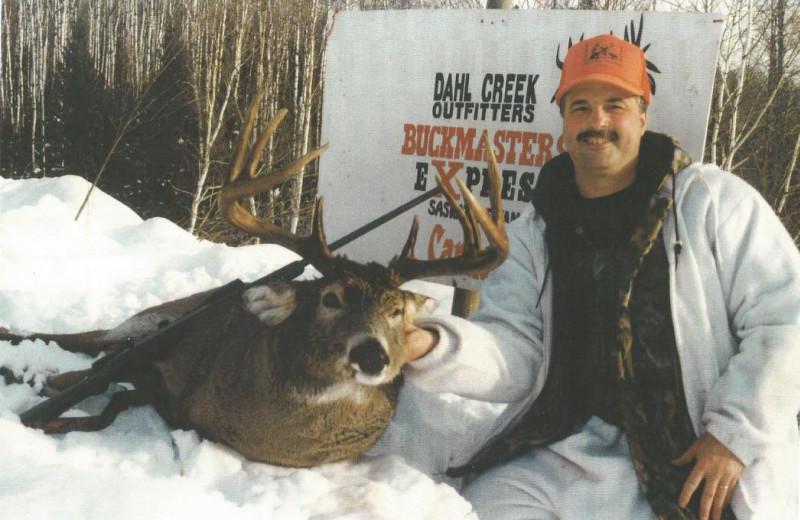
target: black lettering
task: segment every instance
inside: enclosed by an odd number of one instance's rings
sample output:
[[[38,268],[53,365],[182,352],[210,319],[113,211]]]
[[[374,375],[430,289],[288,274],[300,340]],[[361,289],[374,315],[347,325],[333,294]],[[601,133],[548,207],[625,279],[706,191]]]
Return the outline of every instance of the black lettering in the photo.
[[[480,194],[480,196],[485,197],[489,197],[490,193],[489,173],[487,168],[482,168],[482,184]]]
[[[416,181],[414,185],[414,190],[419,191],[425,191],[427,184],[427,177],[429,165],[427,162],[416,162]]]
[[[466,186],[471,190],[475,186],[479,184],[481,179],[481,169],[473,166],[474,167],[466,167]]]
[[[464,108],[464,119],[468,119],[471,115],[473,111],[474,108],[475,110],[475,104],[473,103],[467,103]]]
[[[503,170],[502,174],[503,180],[503,184],[501,194],[501,198],[505,200],[513,200],[515,192],[514,186],[516,182],[516,170]]]
[[[511,111],[512,105],[508,104],[503,104],[502,106],[501,117],[501,121],[505,122],[509,122],[511,119]]]
[[[442,96],[442,100],[453,100],[452,83],[452,77],[449,73],[445,82],[444,89]]]
[[[471,92],[469,92],[469,74],[465,73],[460,74],[456,74],[455,91],[455,99],[465,101],[471,101]]]
[[[502,105],[498,103],[493,103],[489,106],[492,110],[492,121],[497,121],[498,109],[499,111]]]
[[[492,102],[498,103],[502,102],[503,94],[503,78],[502,74],[494,74],[494,85],[492,97]]]
[[[446,202],[439,198],[434,198],[436,199],[431,199],[429,214],[433,216],[442,216],[446,210],[445,206]]]
[[[454,107],[452,102],[448,102],[444,103],[443,115],[444,119],[451,119],[453,116]]]
[[[513,105],[512,106],[512,122],[521,122],[523,118],[522,115],[523,110],[523,106],[519,104],[515,104]]]
[[[527,104],[526,106],[525,104],[525,115],[523,118],[523,122],[528,123],[532,123],[534,120],[534,113],[535,105],[531,104]]]
[[[517,200],[521,202],[532,202],[532,197],[533,189],[535,182],[535,176],[534,172],[526,171],[520,176],[519,183],[519,189],[517,193]]]
[[[481,98],[483,102],[488,103],[491,99],[491,89],[487,88],[492,84],[492,74],[486,74],[482,83]]]
[[[530,104],[535,104],[536,102],[535,85],[538,80],[539,76],[538,74],[534,76],[528,74],[528,81],[527,85],[525,103]]]
[[[503,102],[506,103],[511,103],[513,100],[513,95],[512,91],[514,87],[514,80],[515,74],[507,74],[505,80]]]
[[[525,87],[525,75],[517,75],[516,78],[514,92],[514,103],[520,104],[524,102],[523,90]]]
[[[433,97],[434,101],[438,101],[442,100],[442,98],[444,87],[444,74],[438,71],[435,75],[434,95]]]

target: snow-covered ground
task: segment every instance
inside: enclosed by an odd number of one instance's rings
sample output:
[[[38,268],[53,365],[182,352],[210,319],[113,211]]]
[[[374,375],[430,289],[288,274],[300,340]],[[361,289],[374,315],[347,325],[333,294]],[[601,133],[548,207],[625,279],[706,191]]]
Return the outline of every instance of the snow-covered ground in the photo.
[[[441,471],[447,465],[446,454],[431,453],[432,436],[474,436],[476,444],[481,430],[498,411],[496,407],[447,395],[430,395],[406,384],[395,420],[374,449],[358,460],[331,464],[311,469],[291,469],[250,462],[228,448],[201,439],[192,431],[171,431],[150,406],[124,411],[110,427],[100,432],[50,435],[22,426],[17,415],[41,400],[34,389],[49,374],[89,367],[92,358],[63,351],[56,344],[26,341],[15,347],[0,340],[0,364],[31,384],[5,384],[0,377],[0,518],[48,519],[169,519],[217,517],[227,519],[448,519],[474,518],[469,504],[459,496],[451,483],[442,482]],[[53,179],[15,181],[0,178],[0,325],[13,331],[72,332],[111,327],[143,308],[223,284],[235,278],[251,281],[298,257],[274,244],[233,248],[198,240],[165,219],[141,220],[133,211],[101,192],[95,192],[89,206],[77,223],[73,218],[89,186],[82,178],[70,176]],[[440,313],[449,310],[453,291],[445,287],[413,281],[406,286],[441,300]],[[89,399],[70,413],[96,413],[107,401],[107,395]]]

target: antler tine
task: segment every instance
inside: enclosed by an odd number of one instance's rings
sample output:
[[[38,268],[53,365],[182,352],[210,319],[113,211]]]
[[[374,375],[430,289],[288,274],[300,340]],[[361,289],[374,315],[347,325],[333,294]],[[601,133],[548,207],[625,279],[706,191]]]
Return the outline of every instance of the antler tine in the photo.
[[[504,261],[508,254],[509,247],[506,233],[500,193],[500,170],[488,139],[488,135],[485,131],[482,136],[490,179],[491,216],[477,201],[460,178],[455,178],[464,199],[466,211],[457,204],[447,190],[442,190],[454,210],[458,214],[464,233],[465,244],[462,254],[456,257],[431,260],[420,260],[413,257],[413,247],[416,241],[418,223],[416,217],[406,243],[400,256],[393,258],[389,265],[399,278],[406,280],[435,276],[463,274],[477,274],[490,270]],[[489,241],[489,247],[481,249],[478,225],[482,228]]]
[[[333,256],[325,241],[325,235],[322,226],[322,201],[318,200],[316,208],[312,235],[305,237],[298,237],[288,231],[265,220],[257,218],[241,204],[241,200],[267,190],[291,178],[307,164],[321,155],[328,148],[327,144],[305,154],[280,170],[255,178],[251,178],[256,170],[266,143],[287,113],[282,109],[270,122],[249,153],[247,168],[248,178],[239,179],[248,152],[247,147],[258,111],[258,107],[266,92],[262,90],[256,96],[247,113],[239,143],[232,162],[227,184],[220,194],[218,202],[220,211],[228,222],[248,233],[291,250],[315,265],[321,272],[325,272]]]
[[[318,245],[318,251],[314,251],[324,258],[331,258],[334,256],[328,247],[326,235],[324,231],[323,220],[323,207],[324,197],[320,196],[316,199],[315,212],[313,220],[312,232],[310,236],[310,242]],[[316,266],[321,272],[325,272],[323,270],[325,266]]]
[[[248,162],[247,174],[249,178],[254,178],[259,163],[264,149],[267,143],[279,125],[288,113],[288,110],[284,108],[279,110],[278,112],[268,124],[254,146]]]
[[[245,181],[241,181],[227,186],[225,188],[220,196],[220,205],[251,196],[264,191],[287,180],[293,176],[307,164],[317,158],[329,147],[327,143],[320,147],[307,153],[279,171]]]
[[[405,244],[402,250],[399,258],[414,258],[413,251],[415,246],[418,233],[419,225],[419,221],[418,216],[414,215],[411,228]],[[397,257],[391,261],[395,262],[397,259]]]
[[[454,198],[449,190],[444,187],[443,182],[440,175],[437,175],[435,179],[443,194],[448,201],[451,207],[458,215],[458,219],[462,228],[464,239],[464,244],[466,248],[474,249],[476,241],[476,234],[479,238],[480,234],[476,229],[476,223],[473,216],[466,211]],[[463,189],[459,183],[459,190],[463,193]],[[461,180],[456,177],[455,179],[457,183]]]
[[[484,143],[484,151],[489,170],[490,179],[492,179],[490,186],[490,197],[492,216],[495,225],[501,229],[504,234],[505,216],[502,210],[501,181],[500,182],[501,175],[499,166],[493,149],[489,141],[488,134],[485,130],[482,135]]]
[[[259,90],[251,103],[248,109],[240,136],[235,155],[229,172],[228,183],[234,182],[240,174],[247,152],[248,144],[257,115],[260,104],[266,94],[266,89]]]

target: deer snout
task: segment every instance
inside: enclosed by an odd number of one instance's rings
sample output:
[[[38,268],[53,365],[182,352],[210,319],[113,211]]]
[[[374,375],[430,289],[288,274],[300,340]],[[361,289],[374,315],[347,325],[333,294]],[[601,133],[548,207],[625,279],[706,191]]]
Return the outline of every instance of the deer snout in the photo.
[[[359,375],[370,376],[361,381],[368,384],[379,384],[381,381],[372,381],[372,377],[379,376],[390,363],[390,359],[388,354],[381,343],[375,338],[367,338],[352,348],[348,355],[351,366],[357,370],[356,378],[360,380]]]

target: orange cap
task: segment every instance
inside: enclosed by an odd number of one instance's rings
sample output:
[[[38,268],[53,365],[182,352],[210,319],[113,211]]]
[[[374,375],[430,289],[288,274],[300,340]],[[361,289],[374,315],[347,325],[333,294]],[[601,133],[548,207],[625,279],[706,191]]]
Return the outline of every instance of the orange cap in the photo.
[[[600,82],[618,87],[634,95],[643,96],[647,105],[650,105],[650,86],[646,70],[646,61],[643,51],[637,46],[613,35],[608,34],[581,41],[569,48],[564,61],[559,86],[555,96],[556,103],[560,105],[563,95],[576,86],[591,82]]]

